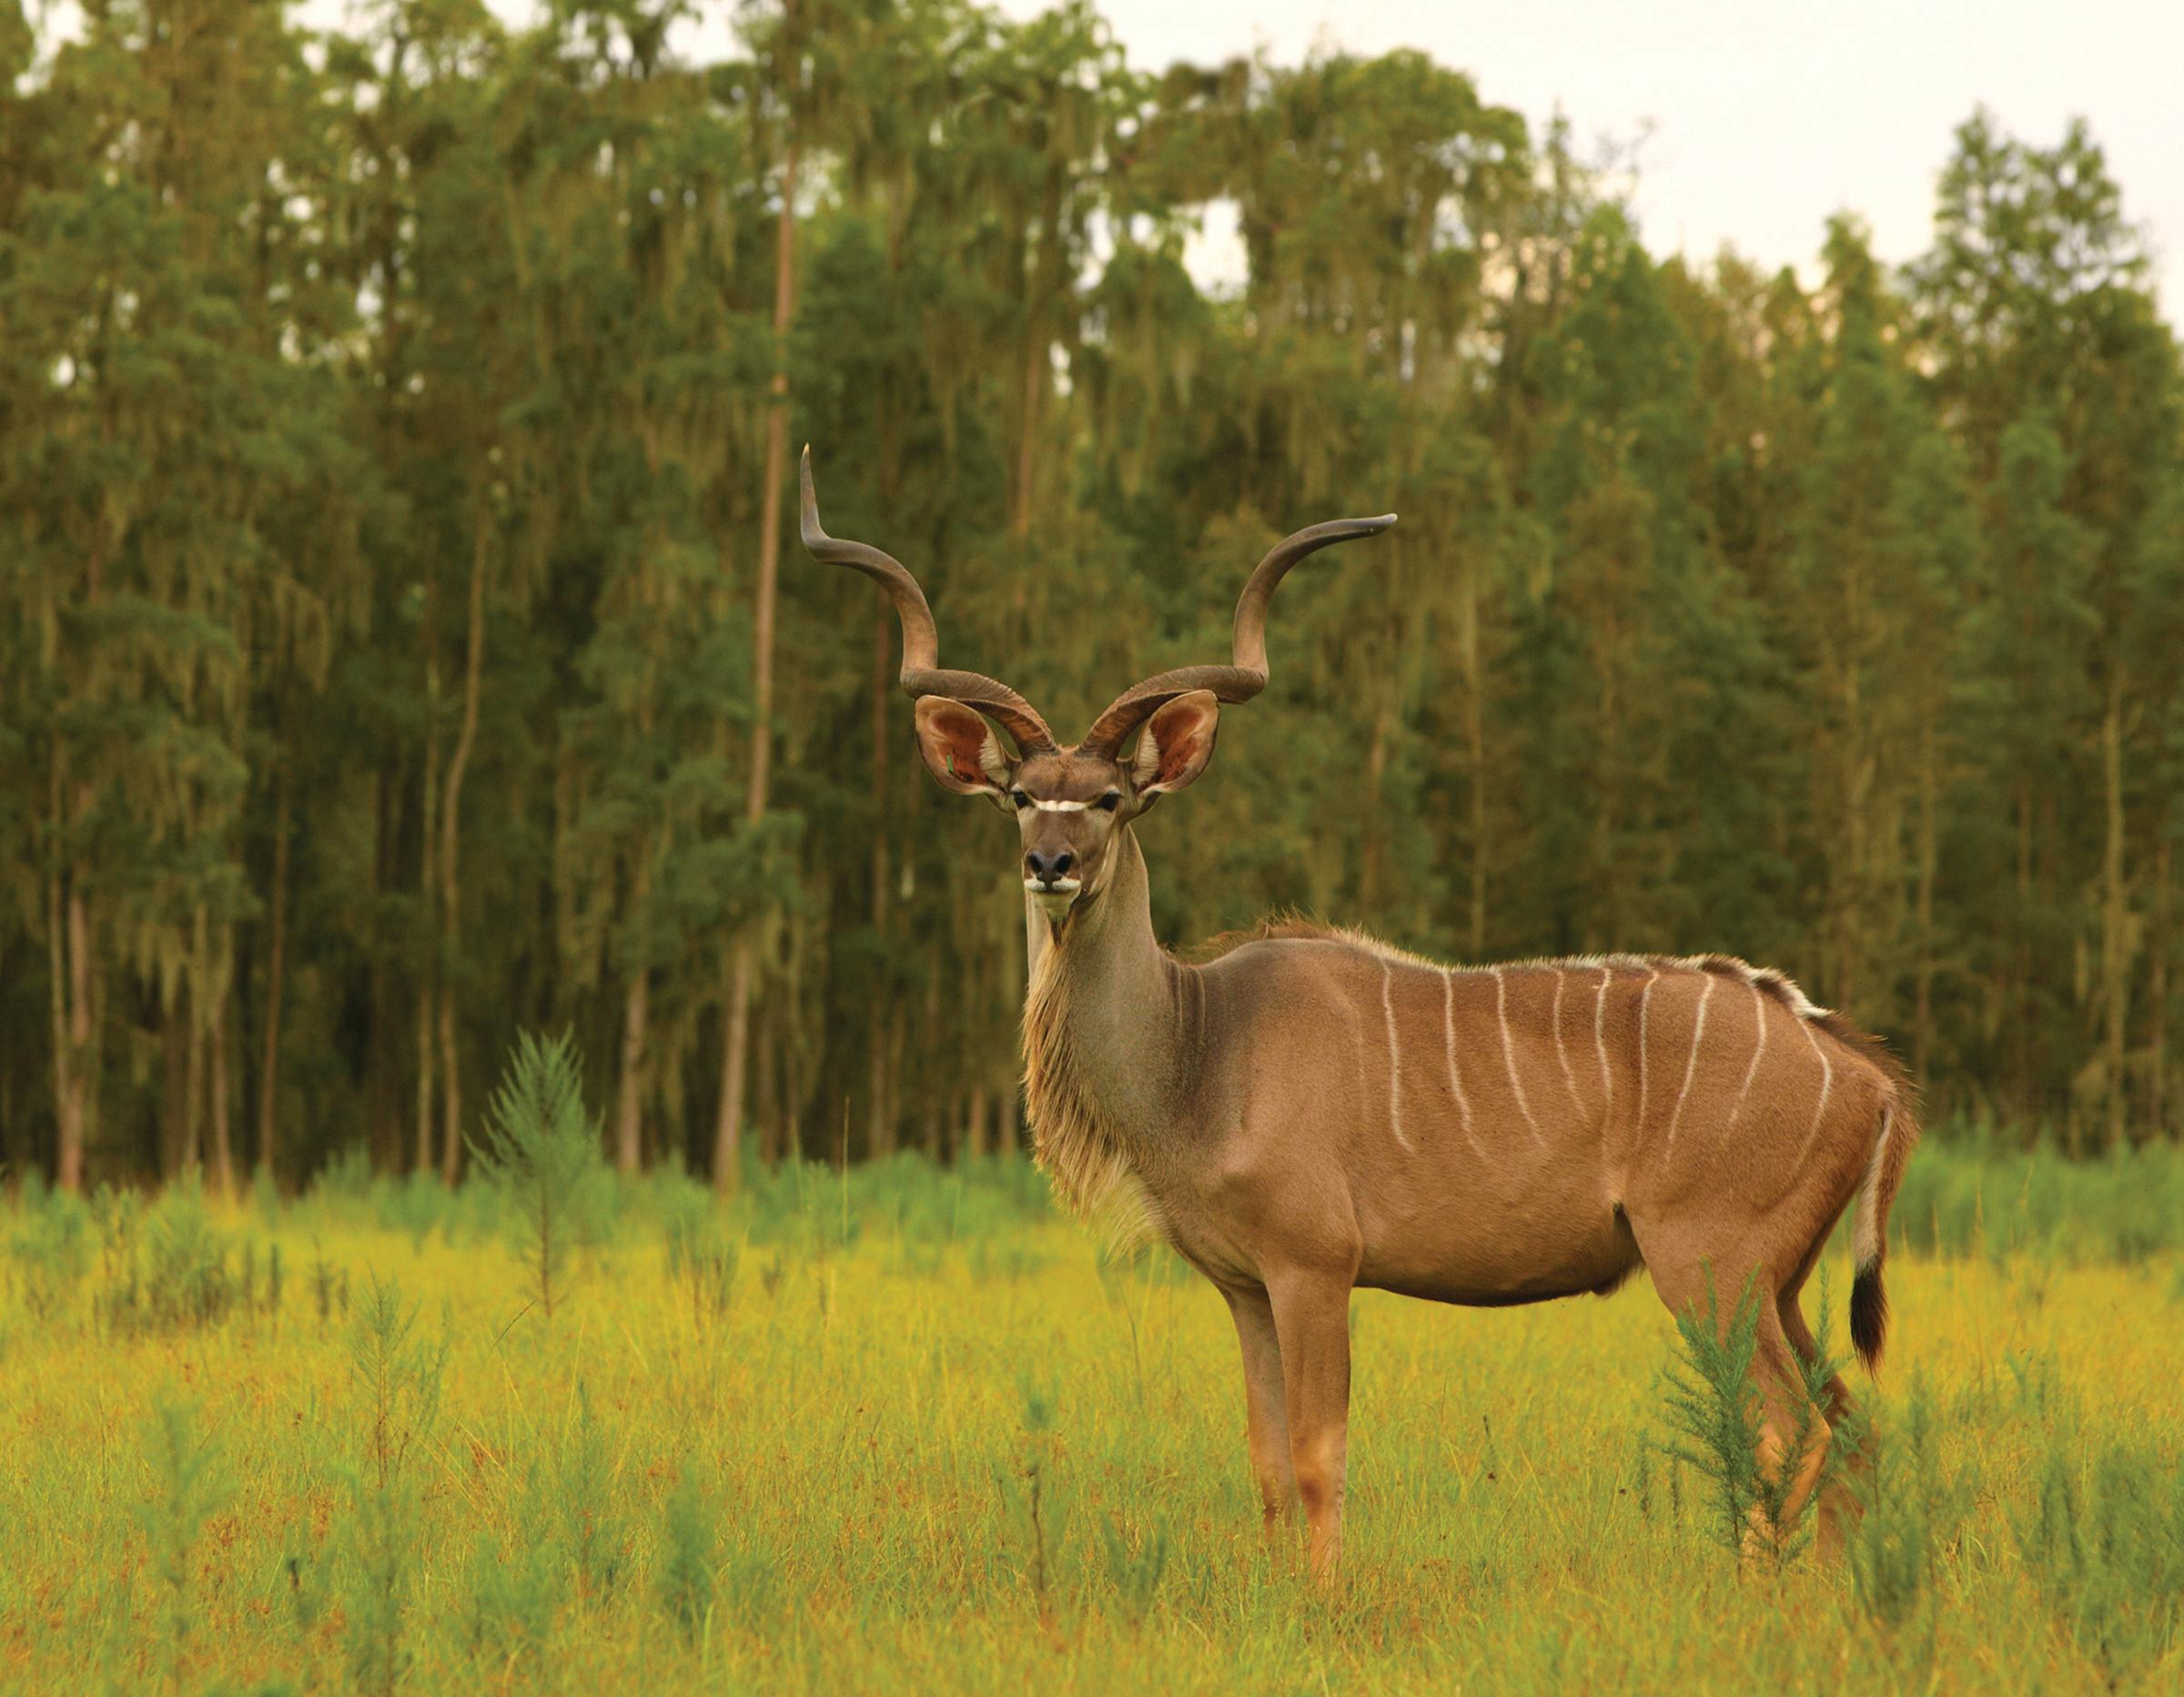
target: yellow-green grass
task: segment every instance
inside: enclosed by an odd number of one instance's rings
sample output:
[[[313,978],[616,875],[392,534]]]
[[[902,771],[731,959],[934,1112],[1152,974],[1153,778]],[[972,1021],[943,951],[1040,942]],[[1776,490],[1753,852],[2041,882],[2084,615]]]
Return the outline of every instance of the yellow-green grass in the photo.
[[[1898,1252],[1888,1271],[1896,1316],[1882,1394],[1850,1374],[1887,1437],[1923,1380],[1936,1429],[1924,1479],[1895,1478],[1889,1512],[1932,1499],[1935,1544],[1897,1625],[1878,1623],[1844,1562],[1804,1555],[1777,1578],[1746,1570],[1711,1540],[1698,1479],[1663,1459],[1661,1382],[1674,1329],[1643,1278],[1616,1296],[1487,1313],[1358,1296],[1347,1569],[1326,1591],[1263,1548],[1246,1464],[1236,1344],[1220,1298],[1171,1260],[1104,1268],[1086,1234],[1025,1204],[891,1215],[881,1180],[836,1197],[814,1172],[785,1232],[743,1210],[705,1225],[743,1247],[724,1308],[671,1264],[657,1211],[632,1208],[583,1253],[550,1320],[489,1211],[390,1228],[361,1205],[212,1209],[233,1279],[250,1244],[256,1299],[208,1322],[156,1327],[122,1311],[95,1248],[57,1282],[22,1249],[0,1312],[0,1680],[20,1691],[347,1689],[397,1672],[403,1690],[743,1691],[2015,1690],[2178,1689],[2184,1647],[2106,1646],[2055,1561],[2026,1556],[2044,1501],[2094,1543],[2102,1453],[2121,1444],[2172,1487],[2184,1449],[2184,1271],[2171,1249],[2125,1266],[2005,1253],[1944,1259]],[[424,1343],[448,1349],[438,1407],[378,1499],[370,1395],[352,1335],[373,1278],[397,1280]],[[376,1512],[399,1531],[380,1568],[399,1637],[392,1664],[357,1652]],[[201,1526],[176,1509],[160,1409],[213,1447]],[[703,1563],[687,1622],[670,1599],[662,1525],[677,1486]],[[278,1245],[283,1292],[268,1312],[264,1263]],[[1838,1308],[1848,1269],[1830,1257]]]

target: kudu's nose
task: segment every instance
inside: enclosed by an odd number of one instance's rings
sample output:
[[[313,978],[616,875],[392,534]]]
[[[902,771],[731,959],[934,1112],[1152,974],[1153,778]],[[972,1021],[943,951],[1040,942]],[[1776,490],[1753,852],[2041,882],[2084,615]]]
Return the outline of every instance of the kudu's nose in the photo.
[[[1075,864],[1075,857],[1070,851],[1066,849],[1049,853],[1036,850],[1028,851],[1026,856],[1026,865],[1031,877],[1044,884],[1049,884],[1068,874]]]

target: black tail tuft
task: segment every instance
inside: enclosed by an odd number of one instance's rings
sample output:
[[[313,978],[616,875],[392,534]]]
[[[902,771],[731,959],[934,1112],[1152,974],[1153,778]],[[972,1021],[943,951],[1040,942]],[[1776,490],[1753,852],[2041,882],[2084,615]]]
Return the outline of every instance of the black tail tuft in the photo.
[[[1850,1328],[1854,1347],[1869,1372],[1876,1368],[1883,1350],[1889,1311],[1878,1262],[1857,1268],[1850,1300]]]

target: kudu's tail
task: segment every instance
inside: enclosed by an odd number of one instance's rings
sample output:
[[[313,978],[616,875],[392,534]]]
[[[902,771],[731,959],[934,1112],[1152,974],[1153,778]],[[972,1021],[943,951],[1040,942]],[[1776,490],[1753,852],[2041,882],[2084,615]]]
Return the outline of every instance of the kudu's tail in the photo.
[[[1899,1090],[1883,1110],[1877,1136],[1856,1200],[1855,1228],[1855,1275],[1850,1301],[1850,1328],[1854,1347],[1869,1371],[1876,1368],[1884,1349],[1888,1310],[1882,1274],[1886,1250],[1886,1222],[1907,1160],[1921,1134],[1911,1091]]]

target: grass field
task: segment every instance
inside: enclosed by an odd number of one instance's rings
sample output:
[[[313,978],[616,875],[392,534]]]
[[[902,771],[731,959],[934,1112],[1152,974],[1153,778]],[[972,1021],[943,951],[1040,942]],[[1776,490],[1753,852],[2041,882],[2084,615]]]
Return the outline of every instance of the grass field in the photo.
[[[1801,1555],[1778,1576],[1748,1571],[1717,1543],[1703,1481],[1662,1450],[1673,1326],[1643,1280],[1614,1298],[1477,1313],[1360,1294],[1347,1571],[1328,1592],[1262,1550],[1245,1461],[1236,1344],[1218,1298],[1168,1259],[1103,1268],[1087,1236],[1047,1212],[1041,1179],[1017,1165],[962,1177],[906,1161],[844,1177],[814,1167],[760,1178],[726,1211],[682,1181],[584,1181],[566,1224],[578,1243],[547,1315],[500,1195],[336,1175],[300,1201],[213,1207],[183,1190],[147,1205],[27,1196],[0,1213],[9,1270],[0,1310],[0,1678],[19,1691],[655,1690],[1278,1691],[1715,1689],[2175,1690],[2184,1680],[2184,1164],[2169,1153],[2095,1168],[1954,1152],[1935,1143],[1914,1167],[1889,1276],[1897,1315],[1879,1419],[1882,1492],[1847,1561]]]

